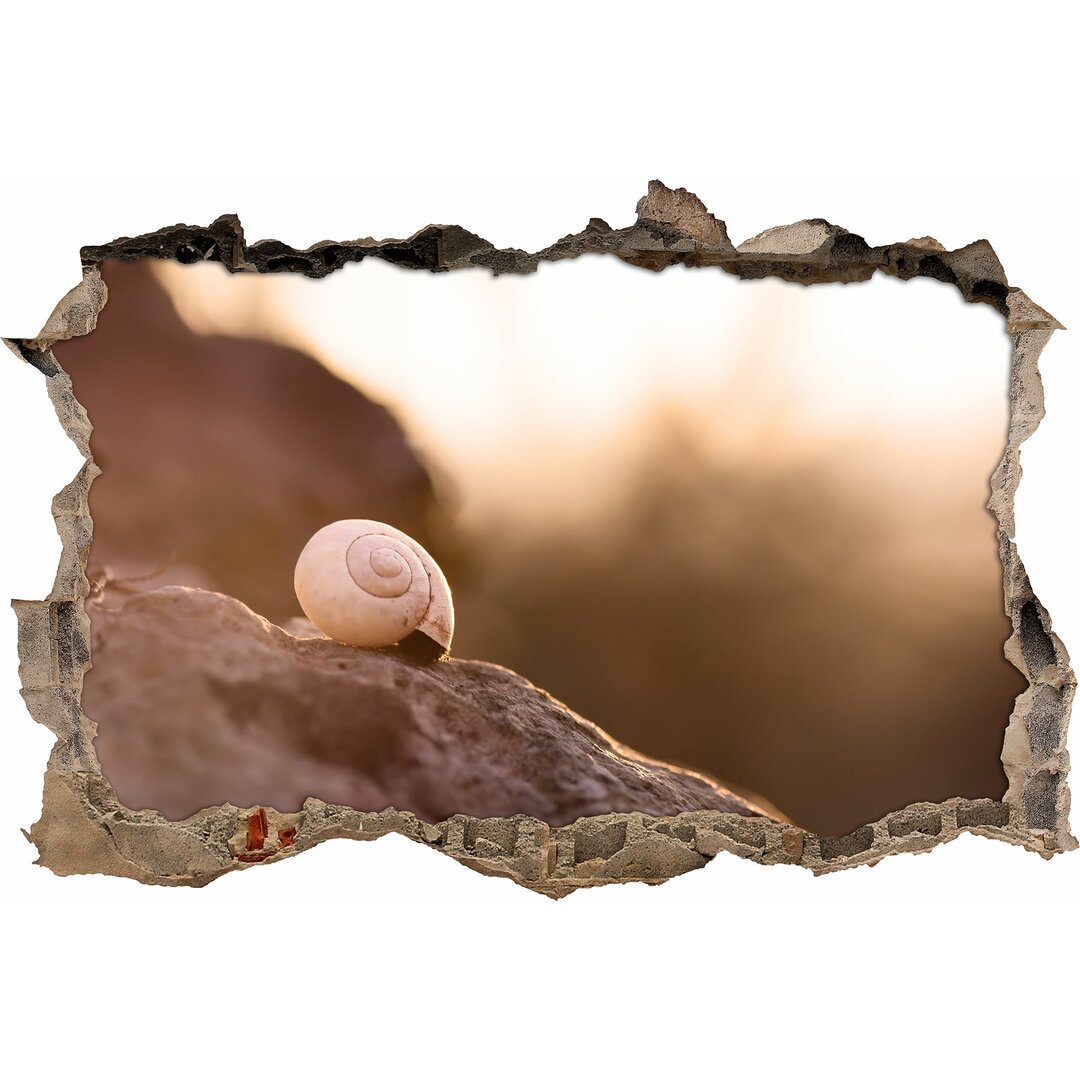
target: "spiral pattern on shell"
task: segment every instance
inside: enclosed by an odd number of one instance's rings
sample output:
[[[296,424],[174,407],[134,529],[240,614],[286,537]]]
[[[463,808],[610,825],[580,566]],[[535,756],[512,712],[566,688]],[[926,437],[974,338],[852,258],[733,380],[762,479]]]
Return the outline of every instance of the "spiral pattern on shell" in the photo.
[[[308,619],[328,636],[348,645],[379,647],[397,643],[418,629],[448,651],[453,631],[453,607],[446,579],[429,554],[406,534],[384,523],[358,519],[334,522],[313,535],[298,559],[294,579],[297,597]]]
[[[413,590],[423,593],[423,606],[425,610],[430,593],[428,579],[421,560],[410,547],[395,539],[379,533],[368,533],[353,540],[346,553],[346,563],[351,577],[358,586],[374,596],[389,598],[401,596]]]

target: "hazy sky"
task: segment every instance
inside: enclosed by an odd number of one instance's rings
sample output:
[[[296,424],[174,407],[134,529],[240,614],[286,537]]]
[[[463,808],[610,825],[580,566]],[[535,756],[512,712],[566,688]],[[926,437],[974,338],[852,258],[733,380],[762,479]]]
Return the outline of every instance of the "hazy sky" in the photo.
[[[926,279],[904,282],[880,276],[865,284],[804,287],[775,280],[741,282],[718,270],[673,267],[657,275],[610,259],[586,258],[544,266],[535,275],[494,277],[482,270],[437,274],[406,271],[370,258],[316,282],[296,275],[229,275],[217,264],[159,267],[183,314],[196,329],[263,335],[307,348],[338,373],[395,410],[417,448],[457,480],[466,519],[496,497],[505,506],[547,476],[567,500],[597,497],[595,478],[625,462],[661,412],[677,420],[725,459],[752,453],[759,465],[812,453],[838,440],[866,435],[934,457],[943,471],[974,463],[986,478],[1002,453],[1007,415],[1009,345],[998,314],[985,305],[966,305],[954,289]]]

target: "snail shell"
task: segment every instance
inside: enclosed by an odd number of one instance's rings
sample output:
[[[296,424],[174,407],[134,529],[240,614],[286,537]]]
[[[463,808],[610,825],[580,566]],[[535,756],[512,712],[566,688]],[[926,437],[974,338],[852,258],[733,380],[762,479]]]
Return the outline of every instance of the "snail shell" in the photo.
[[[314,534],[301,552],[294,572],[294,589],[307,618],[326,635],[345,644],[375,648],[399,642],[418,630],[448,652],[455,622],[450,589],[441,570],[424,548],[402,531],[375,520],[353,519],[331,523]]]

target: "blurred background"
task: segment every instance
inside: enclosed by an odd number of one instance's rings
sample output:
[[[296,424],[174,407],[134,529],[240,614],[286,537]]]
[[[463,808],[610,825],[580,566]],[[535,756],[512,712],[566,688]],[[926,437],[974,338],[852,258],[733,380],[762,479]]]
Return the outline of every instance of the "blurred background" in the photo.
[[[449,576],[458,613],[454,655],[505,663],[639,751],[712,774],[730,787],[764,797],[805,828],[839,834],[915,800],[1002,795],[1001,738],[1022,679],[1001,654],[1007,634],[994,522],[985,505],[1006,434],[1009,343],[998,315],[929,280],[806,287],[675,267],[655,276],[612,260],[586,258],[519,279],[469,271],[424,275],[369,260],[318,282],[291,276],[229,275],[220,265],[105,264],[109,300],[94,334],[55,347],[95,428],[91,447],[103,471],[90,490],[95,529],[89,574],[197,585],[230,593],[276,623],[298,614],[291,569],[309,535],[338,517],[376,517],[406,530],[428,547]]]

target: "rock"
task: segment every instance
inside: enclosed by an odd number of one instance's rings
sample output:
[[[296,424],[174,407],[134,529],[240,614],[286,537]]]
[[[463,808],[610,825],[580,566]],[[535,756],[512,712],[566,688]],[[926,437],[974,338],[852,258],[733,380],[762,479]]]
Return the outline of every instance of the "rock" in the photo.
[[[635,811],[659,817],[702,808],[752,816],[762,811],[709,779],[643,757],[617,742],[515,673],[491,664],[456,660],[424,665],[395,648],[377,651],[344,646],[323,637],[297,637],[261,618],[237,600],[209,591],[172,585],[127,596],[110,589],[90,604],[93,666],[84,681],[83,710],[99,729],[95,745],[103,771],[124,804],[132,809],[153,808],[175,821],[213,805],[266,806],[284,812],[298,811],[307,797],[372,812],[391,806],[433,823],[461,814],[479,818],[528,815],[559,827],[587,815]],[[608,857],[617,850],[596,839],[596,855]]]
[[[293,566],[306,541],[322,526],[345,517],[389,521],[424,543],[437,507],[431,479],[394,416],[305,353],[265,341],[195,333],[182,320],[148,263],[108,262],[101,268],[109,297],[92,334],[56,344],[54,350],[94,428],[90,446],[102,474],[91,485],[88,501],[95,528],[88,569],[90,576],[135,577],[163,568],[155,582],[209,587],[233,595],[276,623],[301,612],[292,589]]]
[[[675,841],[659,835],[629,845],[604,862],[595,872],[599,876],[610,879],[645,880],[665,880],[704,866],[708,860],[700,854]]]
[[[845,231],[822,220],[805,220],[790,225],[770,228],[738,245],[737,251],[742,255],[769,255],[786,254],[807,256],[818,251],[834,236]]]
[[[126,859],[155,873],[168,877],[177,863],[183,866],[187,874],[211,874],[223,867],[223,861],[215,858],[204,843],[196,837],[170,827],[166,824],[140,824],[122,821],[112,824],[110,832],[117,849]]]

